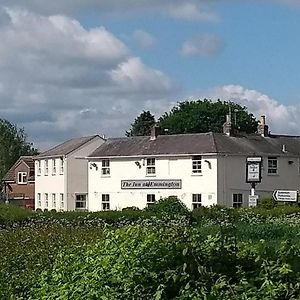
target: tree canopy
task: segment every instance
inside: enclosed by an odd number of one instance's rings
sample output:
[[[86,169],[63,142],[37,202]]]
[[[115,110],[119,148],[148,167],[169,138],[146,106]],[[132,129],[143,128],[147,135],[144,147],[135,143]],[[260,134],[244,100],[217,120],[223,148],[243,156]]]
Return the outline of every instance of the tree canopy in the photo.
[[[23,128],[18,128],[17,125],[13,124],[6,120],[0,118],[0,181],[12,165],[17,161],[20,156],[25,155],[33,155],[37,154],[37,150],[33,147],[31,143],[27,142],[27,136]]]
[[[143,111],[134,121],[131,125],[131,129],[128,131],[126,131],[126,135],[127,137],[132,136],[145,136],[150,135],[150,132],[151,128],[155,123],[155,119],[154,115],[152,115],[150,111]]]
[[[169,111],[171,112],[165,112],[158,120],[158,124],[162,130],[163,133],[174,134],[194,133],[215,132],[222,132],[224,124],[226,120],[226,115],[231,111],[232,119],[232,123],[235,128],[236,132],[246,133],[250,134],[256,132],[258,123],[253,114],[249,113],[246,107],[232,102],[223,101],[219,100],[214,103],[212,100],[204,99],[205,100],[189,101],[180,102]],[[155,124],[154,116],[148,111],[144,111],[140,116],[136,118],[128,135],[126,136],[143,135],[150,135],[150,130],[148,129]],[[148,121],[151,115],[151,122]]]

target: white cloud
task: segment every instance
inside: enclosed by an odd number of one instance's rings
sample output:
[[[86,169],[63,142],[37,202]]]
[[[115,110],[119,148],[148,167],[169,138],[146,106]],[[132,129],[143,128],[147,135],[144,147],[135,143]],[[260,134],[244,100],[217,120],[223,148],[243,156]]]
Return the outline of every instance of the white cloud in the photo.
[[[174,83],[163,73],[144,64],[141,59],[134,56],[124,43],[106,29],[102,27],[87,29],[83,28],[79,22],[68,17],[59,15],[46,17],[24,11],[8,10],[6,26],[0,26],[0,117],[5,118],[25,128],[29,135],[31,140],[44,147],[73,136],[96,133],[104,133],[109,136],[118,135],[123,135],[134,118],[150,102],[160,102],[163,107],[175,89]]]
[[[300,135],[300,121],[299,117],[300,113],[300,105],[292,105],[288,106],[281,104],[267,95],[255,90],[248,89],[239,85],[227,85],[215,88],[212,90],[205,93],[201,96],[213,99],[220,99],[226,101],[232,101],[246,107],[258,120],[261,115],[265,115],[269,129],[272,133],[285,134]]]
[[[203,35],[198,35],[193,37],[190,39],[185,41],[181,49],[181,54],[184,56],[197,56],[208,57],[213,56],[218,54],[223,50],[224,46],[223,40],[219,37],[217,35],[211,34],[201,34]]]
[[[131,15],[136,13],[141,14],[141,13],[166,14],[173,17],[187,20],[216,21],[217,17],[215,14],[207,9],[207,5],[211,4],[211,0],[175,0],[171,1],[167,0],[121,0],[71,0],[49,1],[23,0],[25,1],[13,0],[2,0],[1,3],[6,6],[22,8],[45,15],[61,14],[76,15],[79,11],[80,13],[107,14],[118,14],[123,16],[127,14]]]
[[[135,32],[134,30],[133,36],[134,40],[139,44],[139,46],[145,49],[151,49],[157,46],[158,42],[156,38],[152,35],[145,31],[141,30],[136,30]]]
[[[183,3],[180,5],[174,6],[169,9],[169,13],[174,17],[180,19],[190,21],[195,21],[200,20],[205,21],[214,22],[218,21],[218,17],[214,12],[203,9],[205,8],[199,7],[199,4],[186,2],[187,3]]]

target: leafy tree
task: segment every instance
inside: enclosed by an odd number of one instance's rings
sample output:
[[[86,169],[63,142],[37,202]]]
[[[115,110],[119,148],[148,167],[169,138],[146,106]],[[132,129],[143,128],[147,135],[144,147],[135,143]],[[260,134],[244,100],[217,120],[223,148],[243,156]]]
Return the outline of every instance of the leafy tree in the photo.
[[[150,135],[150,131],[152,126],[155,125],[155,119],[154,115],[152,115],[150,111],[144,111],[133,121],[135,122],[131,124],[131,129],[128,131],[126,131],[126,135],[127,137],[132,136],[145,136]]]
[[[33,148],[32,144],[27,142],[27,136],[25,133],[23,128],[19,128],[15,125],[4,119],[0,119],[0,183],[1,180],[9,169],[17,160],[20,156],[25,155],[33,155],[37,154],[37,149]]]
[[[176,106],[172,108],[170,112],[166,112],[163,116],[159,118],[159,126],[170,134],[192,133],[211,132],[222,132],[224,123],[226,120],[226,115],[231,109],[232,117],[232,121],[233,125],[237,131],[248,133],[252,133],[256,132],[257,126],[257,122],[253,114],[249,113],[246,107],[232,102],[228,102],[219,100],[215,102],[207,99],[202,100],[181,102]]]

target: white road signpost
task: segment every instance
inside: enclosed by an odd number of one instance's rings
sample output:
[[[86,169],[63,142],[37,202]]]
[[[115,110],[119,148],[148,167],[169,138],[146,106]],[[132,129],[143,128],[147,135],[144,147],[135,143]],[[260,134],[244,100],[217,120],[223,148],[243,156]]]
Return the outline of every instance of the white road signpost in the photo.
[[[298,196],[298,191],[284,190],[275,190],[273,193],[273,197],[275,201],[284,202],[297,202]]]

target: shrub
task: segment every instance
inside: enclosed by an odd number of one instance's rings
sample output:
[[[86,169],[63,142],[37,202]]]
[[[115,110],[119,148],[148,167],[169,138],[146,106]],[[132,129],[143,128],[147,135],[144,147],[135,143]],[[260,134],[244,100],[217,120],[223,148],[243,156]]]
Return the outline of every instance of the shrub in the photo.
[[[277,204],[277,202],[272,198],[265,198],[259,201],[258,202],[258,207],[267,209],[271,209],[275,207]]]
[[[185,216],[190,218],[191,214],[186,205],[175,196],[169,196],[171,197],[163,198],[161,199],[154,204],[146,208],[145,207],[145,211],[153,213],[158,216],[163,216],[161,215],[167,216],[172,218],[176,216]]]

